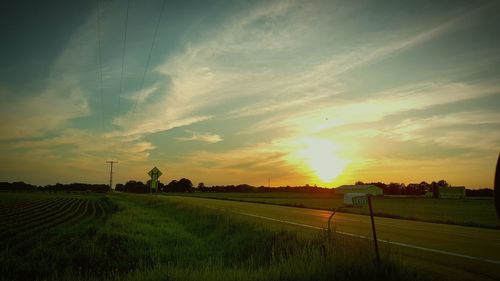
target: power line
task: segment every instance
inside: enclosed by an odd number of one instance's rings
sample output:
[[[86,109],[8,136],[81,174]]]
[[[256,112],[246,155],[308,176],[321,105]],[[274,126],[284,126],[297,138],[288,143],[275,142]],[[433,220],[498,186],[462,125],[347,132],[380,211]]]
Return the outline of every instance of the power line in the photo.
[[[125,24],[125,30],[123,43],[122,54],[121,77],[120,75],[120,85],[118,97],[118,111],[117,116],[119,117],[121,113],[121,102],[122,86],[123,82],[124,66],[125,61],[126,45],[127,38],[128,24],[130,0],[128,0],[127,3],[126,15]]]
[[[148,71],[151,59],[152,52],[155,44],[159,27],[162,17],[166,1],[167,0],[163,0],[162,6],[161,8],[159,17],[154,31],[153,40],[150,49],[146,65],[144,72],[142,76],[140,89],[143,90],[145,79],[145,77]],[[134,112],[137,106],[137,103],[139,99],[136,99],[132,110],[132,114]]]
[[[113,164],[117,163],[119,162],[113,161],[107,161],[105,162],[110,164],[110,183],[109,185],[111,190],[113,187],[112,183],[113,175]]]

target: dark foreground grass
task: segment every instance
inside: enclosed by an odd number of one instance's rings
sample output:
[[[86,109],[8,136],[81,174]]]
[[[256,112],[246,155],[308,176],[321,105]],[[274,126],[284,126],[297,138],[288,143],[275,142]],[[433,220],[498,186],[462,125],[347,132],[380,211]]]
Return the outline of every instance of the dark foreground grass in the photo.
[[[313,239],[299,238],[294,232],[272,231],[259,225],[245,222],[226,213],[174,204],[146,196],[115,194],[99,200],[106,200],[106,216],[102,219],[76,224],[61,225],[37,234],[36,246],[26,251],[16,251],[16,245],[2,244],[0,280],[425,280],[425,276],[385,254],[379,267],[374,263],[370,242],[351,238],[321,235]]]

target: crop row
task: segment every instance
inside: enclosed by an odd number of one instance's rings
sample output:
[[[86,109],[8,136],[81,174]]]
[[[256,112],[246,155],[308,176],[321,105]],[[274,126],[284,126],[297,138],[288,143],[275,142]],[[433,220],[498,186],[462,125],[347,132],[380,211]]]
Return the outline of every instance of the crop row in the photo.
[[[65,209],[70,203],[77,199],[65,198],[64,199],[54,200],[54,201],[39,207],[32,209],[28,212],[24,211],[21,213],[13,215],[8,219],[4,220],[1,228],[5,228],[9,229],[14,228],[19,225],[28,224],[32,221],[39,220],[61,210]]]
[[[18,208],[17,209],[14,205],[11,213],[2,218],[2,225],[6,226],[12,223],[18,222],[22,221],[27,218],[32,218],[44,213],[46,210],[50,210],[67,201],[70,198],[55,198],[51,200],[46,200],[42,202],[24,207]]]
[[[31,229],[39,225],[44,223],[44,222],[64,213],[71,208],[74,203],[76,203],[76,199],[68,199],[61,201],[57,204],[53,205],[49,208],[44,209],[30,216],[24,216],[23,219],[19,219],[19,220],[9,224],[5,223],[2,223],[2,230],[3,230],[0,234],[0,238],[11,237],[23,232],[27,229]]]
[[[30,204],[17,205],[9,215],[6,220],[0,222],[0,243],[9,248],[28,243],[46,231],[59,226],[61,227],[87,223],[105,217],[107,208],[103,204],[102,200],[93,200],[70,198],[53,198],[50,200],[37,201]]]
[[[2,217],[7,214],[13,212],[15,212],[15,209],[21,208],[41,202],[51,200],[49,199],[45,199],[31,200],[27,199],[21,200],[17,200],[14,202],[8,201],[5,199],[4,201],[0,201],[0,216],[3,216]]]
[[[3,210],[0,216],[3,220],[15,219],[16,217],[23,214],[28,213],[39,208],[52,204],[56,200],[60,200],[63,198],[53,198],[49,199],[45,199],[28,202],[19,202],[6,204],[3,206]]]

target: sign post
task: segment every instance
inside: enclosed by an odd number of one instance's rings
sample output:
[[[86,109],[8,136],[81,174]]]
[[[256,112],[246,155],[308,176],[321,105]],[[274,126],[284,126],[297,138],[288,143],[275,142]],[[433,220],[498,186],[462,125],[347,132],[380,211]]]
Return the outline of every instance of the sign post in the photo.
[[[155,194],[157,192],[158,184],[158,179],[162,174],[162,172],[156,167],[154,167],[150,172],[149,170],[148,175],[151,177],[150,188],[152,194],[154,189]]]
[[[376,255],[377,263],[380,264],[380,258],[379,253],[378,242],[377,240],[373,214],[372,205],[371,195],[367,195],[368,202],[370,213],[372,229],[374,243]]]
[[[352,205],[350,204],[346,204],[335,209],[333,211],[328,220],[328,230],[329,236],[331,233],[331,220],[337,211],[338,211],[342,208],[351,206],[354,207],[360,207],[364,206],[368,204],[370,213],[371,222],[373,237],[376,256],[377,264],[380,264],[380,259],[379,252],[378,243],[377,239],[373,213],[372,203],[371,199],[372,195],[368,194],[362,195],[353,194],[352,199],[350,196],[350,200],[352,200]]]

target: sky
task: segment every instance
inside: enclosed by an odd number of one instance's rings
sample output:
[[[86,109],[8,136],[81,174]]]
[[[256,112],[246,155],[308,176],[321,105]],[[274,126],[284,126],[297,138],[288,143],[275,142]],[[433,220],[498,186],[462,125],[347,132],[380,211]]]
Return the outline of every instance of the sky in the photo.
[[[162,182],[184,177],[210,185],[245,183],[255,185],[314,185],[332,187],[357,181],[412,182],[447,180],[452,185],[474,188],[492,187],[500,143],[500,1],[229,1],[97,0],[93,1],[2,1],[0,11],[0,181],[23,181],[38,185],[75,182],[104,183],[109,180],[109,160],[114,160],[114,183],[124,183],[129,180],[148,180],[147,172],[156,165],[163,173]]]

